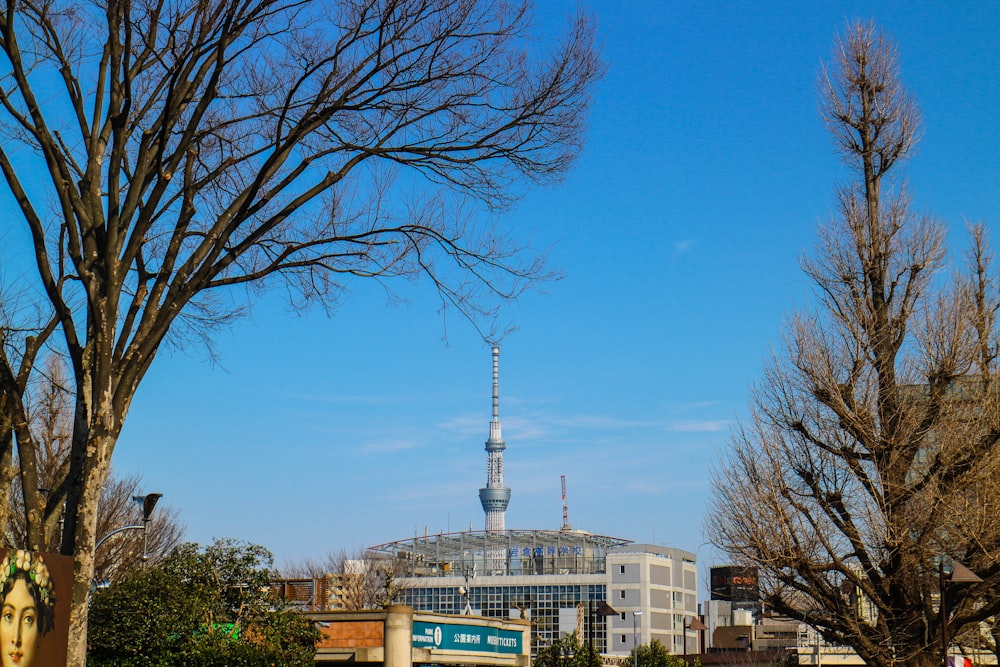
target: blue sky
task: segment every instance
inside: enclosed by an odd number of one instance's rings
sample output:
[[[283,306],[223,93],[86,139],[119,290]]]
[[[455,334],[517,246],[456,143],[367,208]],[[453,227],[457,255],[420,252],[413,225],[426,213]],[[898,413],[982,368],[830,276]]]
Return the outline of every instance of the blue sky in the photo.
[[[562,184],[531,193],[499,221],[537,249],[550,248],[552,266],[565,275],[507,309],[504,317],[519,328],[502,342],[500,381],[507,485],[514,489],[506,524],[512,528],[558,528],[561,522],[560,475],[567,476],[570,521],[576,529],[695,550],[706,569],[716,558],[702,542],[710,465],[725,447],[730,427],[746,413],[747,396],[791,309],[809,304],[809,290],[797,262],[813,244],[817,224],[831,216],[834,186],[848,177],[817,114],[817,77],[838,32],[850,18],[874,19],[898,41],[904,81],[924,111],[924,136],[917,154],[904,166],[916,207],[946,220],[960,245],[965,221],[1000,221],[1000,3],[996,2],[634,2],[593,4],[609,70],[596,92],[585,152]],[[222,366],[210,366],[199,351],[163,352],[141,388],[115,455],[118,473],[141,472],[147,488],[178,509],[190,540],[238,537],[263,544],[282,562],[391,541],[419,533],[484,527],[477,491],[485,482],[491,383],[491,351],[471,327],[456,318],[443,322],[430,285],[397,285],[407,301],[390,305],[379,288],[359,283],[333,318],[317,311],[290,315],[278,293],[261,301],[251,317],[217,339]],[[545,0],[538,16],[540,30],[552,34],[577,4],[567,0]]]

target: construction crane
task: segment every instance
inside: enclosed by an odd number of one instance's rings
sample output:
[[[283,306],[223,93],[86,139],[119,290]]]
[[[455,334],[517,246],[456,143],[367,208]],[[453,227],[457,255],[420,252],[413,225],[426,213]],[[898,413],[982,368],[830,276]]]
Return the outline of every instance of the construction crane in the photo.
[[[567,531],[572,529],[568,519],[568,510],[566,488],[566,476],[561,474],[562,507],[562,523],[561,530]]]

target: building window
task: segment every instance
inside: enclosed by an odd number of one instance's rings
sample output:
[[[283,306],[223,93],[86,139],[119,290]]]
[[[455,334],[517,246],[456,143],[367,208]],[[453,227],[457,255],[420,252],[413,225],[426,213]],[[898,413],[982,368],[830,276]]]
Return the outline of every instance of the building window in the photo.
[[[626,565],[620,565],[620,574],[625,574],[626,567],[624,566]]]
[[[621,612],[620,615],[620,619],[623,621],[627,620],[626,619],[626,612]]]
[[[624,644],[626,643],[626,635],[622,634],[624,635],[621,635],[621,643]]]
[[[620,599],[624,600],[626,596],[625,591],[626,590],[622,590],[618,593],[620,593]]]

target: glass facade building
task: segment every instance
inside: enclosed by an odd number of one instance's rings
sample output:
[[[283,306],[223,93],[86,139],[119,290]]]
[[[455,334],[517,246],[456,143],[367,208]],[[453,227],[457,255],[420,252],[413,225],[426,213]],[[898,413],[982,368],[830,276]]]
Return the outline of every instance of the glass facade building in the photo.
[[[436,586],[421,582],[406,581],[401,601],[419,611],[462,614],[467,602],[473,614],[493,618],[528,617],[532,622],[532,645],[534,649],[550,645],[562,635],[577,631],[583,642],[591,642],[599,652],[606,652],[606,620],[597,614],[599,603],[605,601],[607,587],[603,584],[535,584],[504,582],[489,583],[470,580],[467,596],[462,594],[463,584],[455,586]],[[567,620],[566,610],[574,610],[573,618]],[[576,626],[577,617],[582,627]]]
[[[394,561],[393,570],[403,589],[400,601],[419,611],[461,614],[467,610],[474,614],[496,618],[527,617],[532,620],[532,643],[534,650],[551,644],[562,635],[577,631],[581,641],[592,642],[599,651],[606,651],[606,620],[597,613],[599,603],[607,601],[607,557],[610,551],[631,542],[623,539],[569,530],[506,530],[502,532],[470,531],[415,537],[372,547],[371,551]]]

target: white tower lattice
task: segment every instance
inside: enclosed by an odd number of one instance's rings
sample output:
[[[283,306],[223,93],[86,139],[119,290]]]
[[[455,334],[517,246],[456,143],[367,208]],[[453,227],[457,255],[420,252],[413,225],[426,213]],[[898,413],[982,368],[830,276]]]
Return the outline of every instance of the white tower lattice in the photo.
[[[500,533],[505,531],[505,514],[511,495],[511,489],[504,487],[503,470],[503,453],[505,446],[501,433],[501,424],[499,416],[499,385],[498,381],[499,347],[493,345],[493,390],[492,419],[490,423],[489,436],[485,446],[488,455],[487,466],[487,486],[479,490],[480,500],[486,515],[486,532],[491,533]],[[498,561],[492,563],[492,569],[501,569],[503,565],[502,549],[498,549],[498,554],[490,553],[490,561]]]

